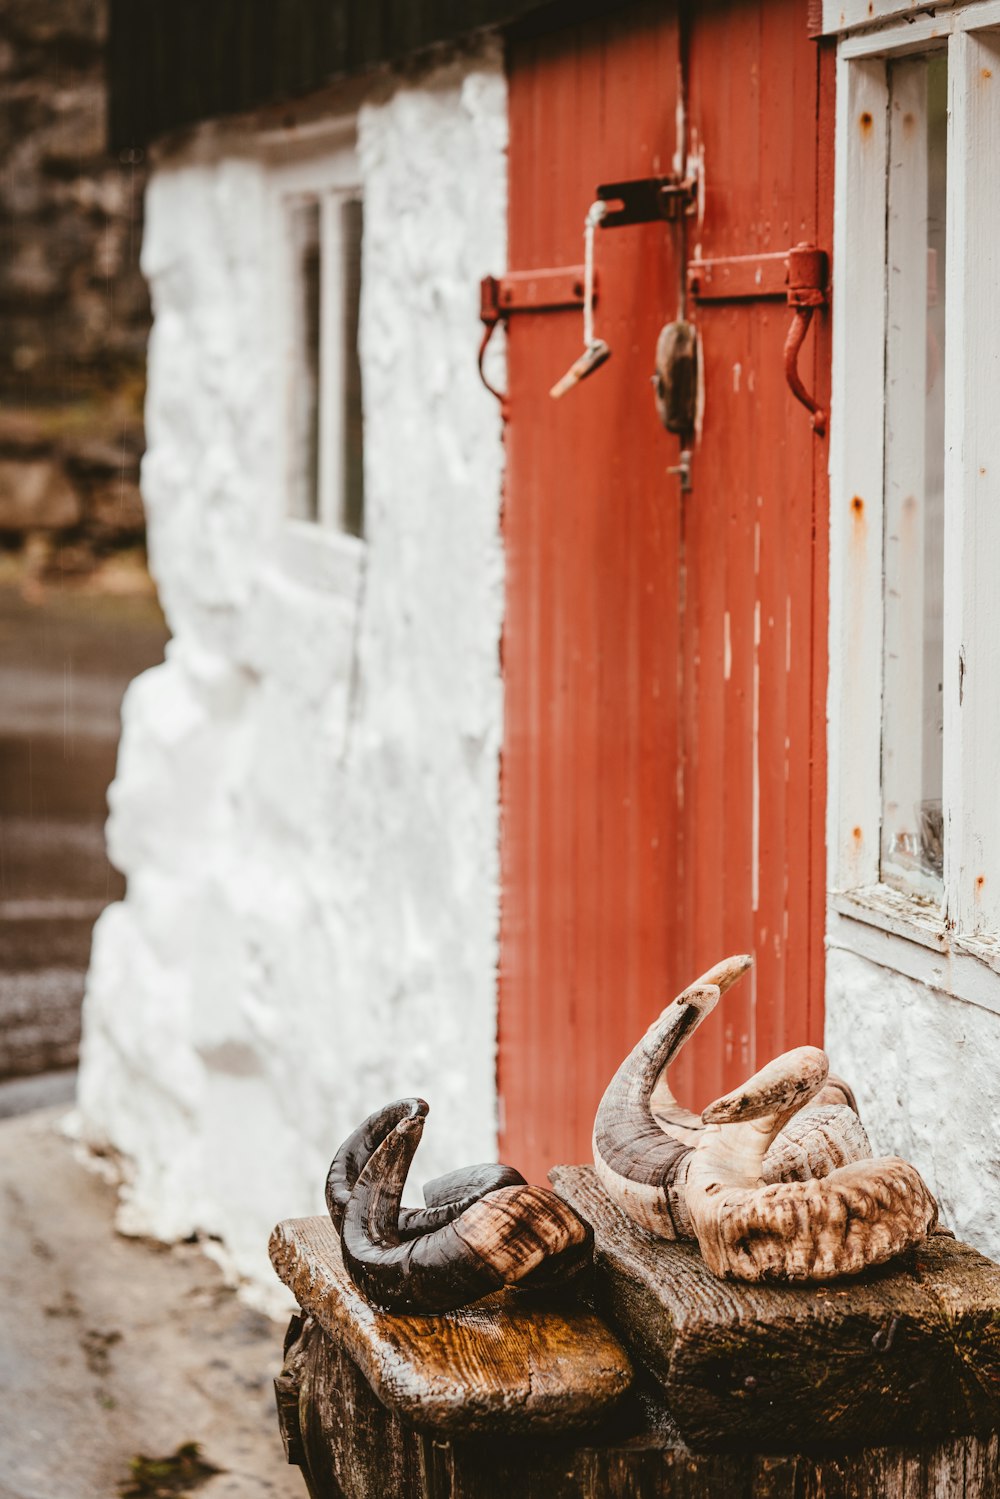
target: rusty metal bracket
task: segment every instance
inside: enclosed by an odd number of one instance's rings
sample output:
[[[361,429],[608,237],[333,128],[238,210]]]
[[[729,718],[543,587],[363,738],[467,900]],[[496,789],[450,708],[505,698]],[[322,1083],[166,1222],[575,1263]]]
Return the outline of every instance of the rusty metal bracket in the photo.
[[[622,207],[609,210],[599,223],[602,229],[627,226],[659,221],[676,221],[694,212],[697,205],[697,181],[692,175],[683,179],[669,176],[658,176],[597,186],[596,199],[608,203],[620,203]]]
[[[787,251],[760,255],[696,260],[689,263],[687,271],[688,291],[696,302],[783,299],[794,311],[784,348],[784,370],[788,385],[796,399],[810,411],[813,429],[819,437],[825,435],[827,414],[805,388],[798,370],[798,357],[815,310],[826,305],[828,298],[829,264],[827,253],[810,243],[802,243]]]
[[[486,387],[504,407],[507,397],[490,384],[484,372],[484,359],[488,344],[499,322],[515,314],[583,308],[585,287],[585,267],[580,265],[521,272],[511,272],[501,277],[487,276],[481,280],[481,320],[485,327],[478,354],[479,375]],[[596,277],[594,289],[596,299]]]

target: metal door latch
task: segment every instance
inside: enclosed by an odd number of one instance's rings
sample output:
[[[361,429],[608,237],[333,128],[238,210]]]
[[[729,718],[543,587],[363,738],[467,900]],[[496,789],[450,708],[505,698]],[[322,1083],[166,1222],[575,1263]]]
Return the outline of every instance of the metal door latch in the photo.
[[[679,464],[668,466],[666,473],[679,476],[680,490],[682,494],[690,493],[692,489],[692,476],[691,472],[692,450],[684,447],[679,454]]]
[[[816,308],[825,306],[828,299],[829,265],[827,253],[811,243],[802,243],[787,251],[751,256],[696,260],[689,263],[687,272],[688,292],[697,303],[781,298],[794,310],[784,348],[784,372],[791,392],[811,413],[813,431],[822,438],[826,430],[827,414],[805,388],[798,370],[798,357]]]
[[[585,267],[581,265],[520,272],[510,272],[501,277],[487,276],[481,280],[481,319],[484,329],[478,355],[478,368],[483,383],[504,407],[507,397],[491,385],[484,372],[484,358],[488,344],[499,322],[515,314],[582,308],[584,304],[585,282]],[[595,275],[594,296],[597,290]]]
[[[698,179],[692,174],[684,178],[669,176],[657,176],[597,186],[596,199],[608,203],[620,203],[622,207],[610,209],[601,220],[601,228],[606,229],[659,221],[675,221],[695,212],[697,204]]]

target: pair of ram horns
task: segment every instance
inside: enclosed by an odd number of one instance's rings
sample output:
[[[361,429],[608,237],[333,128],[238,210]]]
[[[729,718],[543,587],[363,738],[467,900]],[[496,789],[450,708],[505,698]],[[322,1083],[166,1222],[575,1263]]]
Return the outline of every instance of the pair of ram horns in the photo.
[[[529,1184],[511,1167],[489,1163],[453,1171],[424,1185],[425,1209],[402,1209],[401,1198],[408,1171],[421,1138],[429,1106],[420,1098],[406,1098],[385,1106],[368,1117],[340,1147],[330,1167],[326,1189],[327,1207],[340,1235],[345,1264],[355,1283],[371,1301],[391,1311],[410,1313],[444,1312],[473,1302],[506,1285],[541,1290],[571,1279],[591,1258],[593,1231],[553,1191]]]
[[[889,1259],[925,1237],[936,1225],[937,1205],[916,1170],[899,1158],[874,1159],[849,1086],[829,1075],[826,1054],[814,1047],[800,1047],[776,1058],[741,1087],[696,1115],[676,1102],[666,1077],[671,1061],[725,993],[752,965],[748,955],[721,961],[678,996],[654,1022],[612,1079],[597,1110],[593,1142],[595,1165],[601,1183],[621,1210],[650,1234],[664,1239],[695,1238],[710,1269],[720,1276],[745,1280],[821,1281],[855,1273]]]

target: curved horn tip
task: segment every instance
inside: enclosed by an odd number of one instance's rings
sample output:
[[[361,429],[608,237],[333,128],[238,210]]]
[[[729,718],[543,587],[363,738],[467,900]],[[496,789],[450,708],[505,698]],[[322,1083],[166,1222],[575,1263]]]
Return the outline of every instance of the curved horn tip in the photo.
[[[833,1073],[829,1073],[824,1087],[813,1101],[817,1104],[828,1104],[845,1105],[860,1117],[860,1112],[854,1092],[847,1082]]]
[[[696,980],[694,987],[698,987],[706,984],[717,985],[723,994],[746,973],[753,965],[754,960],[752,954],[741,954],[724,958]]]
[[[706,1014],[712,1010],[721,998],[722,988],[716,984],[700,981],[678,996],[678,1003],[694,1008]]]
[[[701,1112],[704,1124],[722,1124],[746,1121],[784,1110],[796,1104],[800,1107],[817,1093],[824,1083],[828,1074],[829,1064],[825,1052],[813,1046],[803,1046],[791,1050],[774,1059],[738,1088],[711,1103]]]

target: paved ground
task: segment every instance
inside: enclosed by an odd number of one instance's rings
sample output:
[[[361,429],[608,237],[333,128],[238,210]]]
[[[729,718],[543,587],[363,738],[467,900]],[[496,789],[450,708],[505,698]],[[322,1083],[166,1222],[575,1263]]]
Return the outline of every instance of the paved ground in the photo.
[[[130,1461],[140,1456],[166,1458],[193,1441],[216,1473],[175,1491],[212,1499],[306,1499],[299,1471],[285,1465],[274,1410],[271,1380],[280,1363],[282,1329],[239,1303],[223,1285],[220,1274],[195,1244],[169,1249],[114,1234],[114,1190],[77,1163],[72,1148],[54,1127],[62,1112],[56,1107],[0,1122],[0,1425],[0,1499],[116,1499],[131,1477]],[[162,1491],[153,1485],[128,1491],[151,1496]]]
[[[121,895],[124,883],[108,862],[104,848],[105,793],[115,768],[122,694],[133,675],[162,659],[166,631],[154,599],[147,594],[97,594],[69,588],[49,588],[35,601],[26,600],[19,588],[0,586],[0,1079],[71,1067],[77,1056],[80,1006],[94,920],[105,904]]]

